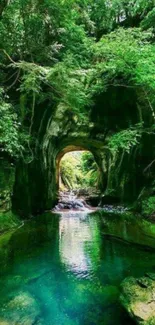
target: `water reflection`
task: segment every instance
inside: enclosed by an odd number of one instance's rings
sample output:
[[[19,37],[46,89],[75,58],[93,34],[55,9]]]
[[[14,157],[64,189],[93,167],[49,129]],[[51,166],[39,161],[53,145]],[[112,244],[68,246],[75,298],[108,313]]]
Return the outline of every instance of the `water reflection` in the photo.
[[[91,268],[91,261],[90,257],[87,253],[86,246],[87,243],[93,241],[93,233],[91,230],[94,224],[88,224],[87,219],[87,212],[73,212],[75,213],[69,212],[65,212],[61,217],[59,225],[59,250],[60,254],[61,262],[66,265],[67,269],[77,274],[82,277],[87,277]]]
[[[119,304],[119,291],[120,283],[127,275],[140,276],[147,272],[153,272],[155,253],[146,251],[138,246],[126,244],[123,242],[104,236],[102,232],[103,227],[103,223],[99,213],[95,214],[88,214],[85,212],[63,212],[59,215],[50,213],[39,217],[29,222],[22,228],[16,231],[0,243],[0,262],[5,266],[1,268],[0,285],[0,324],[15,325],[52,325],[97,325],[101,324],[108,325],[131,325],[132,323]],[[126,230],[128,234],[128,226]],[[132,232],[134,238],[135,233]]]

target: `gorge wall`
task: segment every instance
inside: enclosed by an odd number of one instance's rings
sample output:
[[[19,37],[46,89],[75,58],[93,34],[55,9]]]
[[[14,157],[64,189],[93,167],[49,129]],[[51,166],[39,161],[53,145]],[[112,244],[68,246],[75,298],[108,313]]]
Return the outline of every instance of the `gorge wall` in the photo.
[[[154,163],[149,166],[154,156],[154,136],[149,132],[142,132],[138,145],[133,146],[129,153],[120,147],[116,152],[112,152],[109,146],[109,139],[115,134],[120,131],[143,122],[144,118],[146,127],[152,122],[152,116],[149,110],[139,109],[137,94],[133,89],[120,87],[110,87],[107,91],[98,95],[94,100],[95,104],[90,107],[86,107],[82,116],[77,114],[67,109],[60,103],[56,106],[47,101],[46,105],[36,107],[35,112],[34,121],[32,131],[35,137],[35,142],[32,148],[34,156],[31,162],[19,161],[16,168],[16,174],[13,195],[13,209],[22,216],[26,217],[51,208],[56,204],[58,193],[58,170],[59,162],[63,154],[69,151],[77,149],[85,149],[90,151],[94,156],[99,168],[101,176],[101,192],[106,196],[110,196],[112,200],[117,198],[118,201],[129,203],[133,203],[139,196],[142,197],[148,190],[152,191],[152,186]]]

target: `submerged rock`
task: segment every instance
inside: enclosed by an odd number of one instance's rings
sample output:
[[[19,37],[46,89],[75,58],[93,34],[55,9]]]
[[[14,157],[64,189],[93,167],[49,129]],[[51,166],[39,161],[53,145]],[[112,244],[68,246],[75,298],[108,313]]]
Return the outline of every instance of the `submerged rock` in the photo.
[[[40,310],[38,305],[34,298],[27,292],[20,291],[17,296],[16,294],[8,303],[7,303],[2,307],[0,317],[0,325],[15,325],[20,324],[24,325],[41,324],[40,314]]]
[[[138,279],[131,277],[126,278],[123,282],[121,286],[122,290],[120,298],[121,302],[127,311],[130,315],[136,322],[137,324],[144,325],[155,325],[155,274],[150,273],[145,276]]]

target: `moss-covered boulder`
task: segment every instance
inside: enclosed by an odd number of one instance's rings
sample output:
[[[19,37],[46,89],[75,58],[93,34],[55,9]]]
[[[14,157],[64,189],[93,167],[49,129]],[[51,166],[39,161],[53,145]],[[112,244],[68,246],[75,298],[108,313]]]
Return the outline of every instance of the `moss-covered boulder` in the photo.
[[[150,273],[145,276],[141,278],[137,279],[132,277],[126,278],[123,282],[121,286],[122,290],[120,298],[122,304],[130,315],[136,322],[137,324],[144,325],[154,325],[155,323],[155,274]]]
[[[4,305],[0,314],[0,324],[3,325],[15,325],[17,324],[30,325],[34,324],[41,325],[42,323],[40,316],[41,312],[37,303],[33,297],[27,292],[22,292],[21,290],[21,292],[11,298],[9,302]]]

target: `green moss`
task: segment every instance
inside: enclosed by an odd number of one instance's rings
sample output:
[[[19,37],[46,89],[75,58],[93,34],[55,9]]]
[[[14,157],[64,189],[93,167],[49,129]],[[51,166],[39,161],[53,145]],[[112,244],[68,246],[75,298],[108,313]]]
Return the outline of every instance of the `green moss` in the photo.
[[[155,213],[155,196],[152,196],[146,199],[142,202],[142,214],[145,216],[149,216]]]
[[[9,230],[17,227],[20,226],[21,222],[15,214],[14,214],[10,211],[8,212],[0,212],[0,233],[1,233],[5,232]]]
[[[92,214],[93,217],[96,213],[100,213],[100,217],[102,221],[102,234],[107,235],[119,238],[131,243],[133,243],[147,247],[155,248],[155,224],[148,220],[144,218],[139,214],[135,214],[134,212],[130,211],[125,211],[121,212],[117,211],[109,211],[101,210]]]
[[[155,282],[152,278],[153,275],[150,277],[149,273],[148,275],[137,279],[138,278],[129,277],[124,280],[121,285],[121,293],[120,300],[122,304],[132,318],[136,320],[137,324],[150,325],[151,325],[155,324],[154,322],[155,318],[155,302],[151,299],[154,295],[155,291]]]

